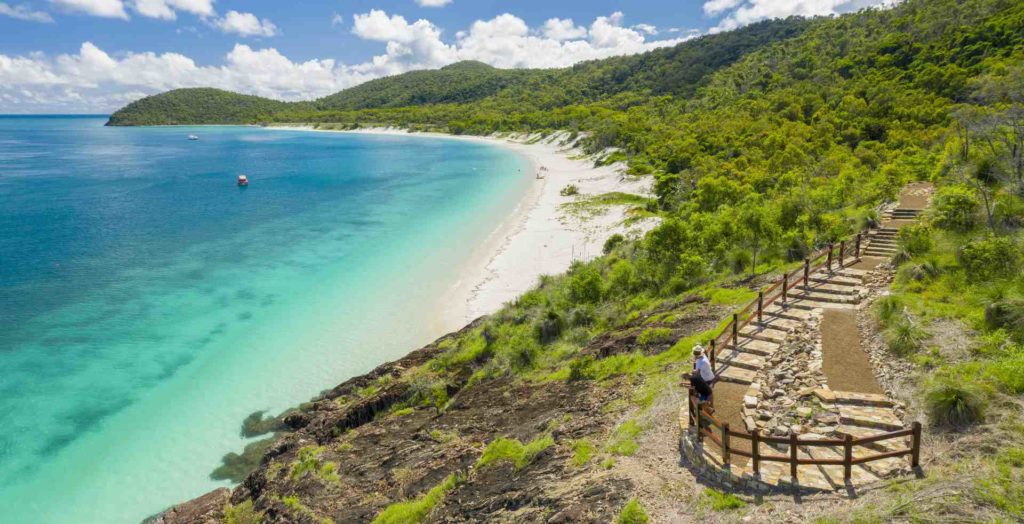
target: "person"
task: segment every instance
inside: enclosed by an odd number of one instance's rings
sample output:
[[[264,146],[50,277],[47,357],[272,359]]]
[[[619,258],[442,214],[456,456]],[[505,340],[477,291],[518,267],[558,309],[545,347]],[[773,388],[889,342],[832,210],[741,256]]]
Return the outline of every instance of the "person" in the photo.
[[[690,377],[691,386],[698,393],[699,403],[707,402],[710,398],[712,393],[711,385],[716,378],[709,359],[708,359],[702,346],[698,344],[693,349],[693,354],[695,359],[693,371]]]

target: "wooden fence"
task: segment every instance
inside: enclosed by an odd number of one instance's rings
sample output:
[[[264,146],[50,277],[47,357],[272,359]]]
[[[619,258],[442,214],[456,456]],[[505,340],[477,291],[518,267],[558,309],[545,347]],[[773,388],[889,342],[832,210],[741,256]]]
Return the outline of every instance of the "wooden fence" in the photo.
[[[709,438],[720,447],[724,464],[728,465],[733,454],[751,459],[754,473],[759,473],[762,461],[789,463],[791,477],[796,480],[799,465],[835,465],[844,467],[844,480],[850,480],[853,466],[879,460],[910,455],[912,467],[919,467],[921,424],[915,421],[910,428],[858,438],[848,435],[843,439],[802,439],[793,433],[788,437],[761,436],[757,430],[750,432],[732,430],[729,425],[718,420],[696,401],[695,393],[691,390],[688,395],[688,409],[690,425],[695,428],[698,440]],[[841,241],[838,246],[831,244],[805,258],[803,266],[791,272],[784,273],[780,279],[759,293],[756,299],[736,313],[717,336],[709,341],[709,359],[717,375],[717,348],[726,347],[731,339],[734,349],[739,347],[740,331],[755,319],[761,324],[764,309],[777,301],[787,304],[789,291],[802,284],[805,288],[810,285],[811,274],[824,267],[830,272],[835,263],[840,269],[846,266],[847,257],[860,261],[862,243],[868,230],[864,230],[849,241]],[[853,448],[860,446],[907,437],[912,437],[909,447],[853,458]],[[823,447],[841,450],[842,458],[830,459],[800,458],[797,451],[801,447]],[[761,453],[761,444],[772,446],[788,446],[788,454]],[[734,438],[751,442],[749,452],[731,445]]]
[[[915,421],[910,428],[859,438],[855,438],[847,434],[844,439],[802,439],[795,434],[784,437],[763,436],[756,430],[749,432],[731,430],[729,423],[723,423],[706,411],[706,406],[697,403],[695,394],[689,393],[688,409],[691,428],[695,427],[698,441],[708,438],[720,447],[723,465],[730,465],[731,455],[751,458],[753,472],[758,475],[762,461],[789,463],[792,480],[798,480],[798,465],[835,465],[844,467],[844,482],[851,479],[853,466],[879,460],[910,455],[912,468],[919,468],[922,425]],[[912,437],[909,447],[853,458],[853,448],[889,440]],[[841,450],[842,458],[828,459],[800,458],[797,451],[801,447],[823,447]],[[761,445],[788,446],[788,454],[762,453]],[[750,441],[750,451],[733,446],[732,439]]]
[[[868,230],[864,230],[853,237],[850,242],[842,241],[836,250],[836,245],[831,243],[826,247],[817,251],[806,257],[802,266],[791,272],[784,273],[782,277],[770,286],[758,293],[758,297],[733,315],[731,319],[717,336],[709,341],[708,355],[713,371],[717,372],[717,355],[719,348],[725,347],[731,339],[734,348],[739,348],[740,331],[756,318],[761,323],[764,309],[777,301],[787,304],[788,292],[802,284],[806,287],[810,285],[810,275],[825,266],[829,272],[836,263],[840,269],[846,265],[847,257],[852,256],[852,260],[860,260],[862,242]]]

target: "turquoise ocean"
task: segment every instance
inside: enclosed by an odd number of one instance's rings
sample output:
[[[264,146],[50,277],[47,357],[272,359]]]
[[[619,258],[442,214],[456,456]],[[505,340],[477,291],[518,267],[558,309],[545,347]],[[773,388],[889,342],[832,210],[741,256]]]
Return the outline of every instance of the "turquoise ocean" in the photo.
[[[511,151],[488,144],[441,138],[320,133],[241,127],[107,128],[103,117],[0,117],[0,523],[135,523],[169,506],[228,483],[208,478],[225,453],[243,449],[240,421],[255,410],[278,412],[381,363],[397,358],[437,337],[439,299],[456,280],[471,253],[513,210],[530,183],[528,160]],[[246,189],[235,185],[239,173],[252,180]]]

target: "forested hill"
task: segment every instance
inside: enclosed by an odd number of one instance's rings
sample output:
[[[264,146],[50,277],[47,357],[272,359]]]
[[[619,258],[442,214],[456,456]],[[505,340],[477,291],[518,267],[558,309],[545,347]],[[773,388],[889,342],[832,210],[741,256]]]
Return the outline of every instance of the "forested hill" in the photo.
[[[415,71],[370,81],[311,102],[289,103],[213,89],[179,89],[141,99],[114,113],[108,125],[225,124],[252,123],[280,120],[282,114],[310,113],[381,108],[413,107],[426,105],[471,103],[499,97],[535,107],[556,107],[599,100],[621,92],[636,92],[645,94],[687,96],[706,83],[709,74],[734,62],[747,53],[764,46],[799,34],[810,23],[800,17],[754,24],[736,31],[706,36],[671,47],[636,55],[584,62],[565,69],[500,69],[478,62],[464,61],[435,70]]]

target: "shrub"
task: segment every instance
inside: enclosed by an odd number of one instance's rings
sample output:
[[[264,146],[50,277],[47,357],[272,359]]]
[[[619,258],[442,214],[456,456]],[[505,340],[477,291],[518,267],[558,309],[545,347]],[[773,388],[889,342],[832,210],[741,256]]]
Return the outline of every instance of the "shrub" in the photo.
[[[929,418],[934,425],[943,426],[962,427],[979,421],[983,418],[987,400],[984,392],[980,386],[948,377],[943,377],[932,381],[929,385],[925,394],[925,403]]]
[[[569,184],[560,190],[560,195],[564,197],[574,196],[579,194],[579,187],[573,184]]]
[[[646,524],[650,519],[648,515],[637,499],[633,498],[624,506],[617,520],[617,524]]]
[[[906,356],[916,352],[920,347],[922,340],[925,335],[913,322],[912,320],[904,316],[893,323],[883,334],[889,348],[894,353],[900,356]]]
[[[911,281],[918,282],[923,282],[928,281],[938,276],[941,272],[935,260],[926,260],[921,262],[904,266],[898,271],[897,280],[902,283],[906,283]]]
[[[605,255],[609,254],[618,246],[624,242],[625,238],[622,234],[616,233],[608,238],[603,245],[602,251]]]
[[[560,336],[564,329],[565,324],[561,316],[555,311],[549,309],[545,314],[536,327],[537,339],[542,344],[548,344],[557,340]]]
[[[896,296],[889,295],[881,298],[875,303],[875,310],[880,322],[883,326],[888,326],[902,316],[904,308]]]
[[[724,511],[738,509],[746,506],[746,502],[732,494],[723,493],[711,488],[705,488],[702,494],[703,503],[715,511]]]
[[[634,265],[629,260],[619,260],[613,264],[609,272],[609,293],[618,296],[625,296],[632,292],[637,286],[637,273]]]
[[[935,223],[941,228],[963,232],[971,230],[975,226],[980,208],[980,204],[974,192],[970,187],[961,185],[942,187],[936,193],[933,203]]]
[[[259,524],[263,522],[263,514],[253,509],[253,500],[247,500],[237,505],[228,504],[224,509],[224,524]]]
[[[959,262],[965,270],[969,278],[980,281],[1009,276],[1016,272],[1019,255],[1016,245],[1008,238],[991,236],[987,238],[972,241],[961,247],[958,253]]]
[[[911,257],[915,257],[930,251],[934,245],[931,228],[925,224],[916,224],[899,229],[897,240],[899,248]]]
[[[568,381],[588,380],[593,378],[593,374],[592,365],[594,361],[592,356],[587,355],[583,357],[572,360],[569,364],[569,370]]]
[[[585,265],[577,263],[571,272],[568,285],[570,300],[577,303],[595,303],[599,301],[603,294],[601,274],[594,264]]]
[[[1024,301],[1018,300],[1004,300],[991,303],[986,306],[984,316],[985,322],[987,327],[994,330],[999,329],[1004,329],[1018,342],[1024,342]]]

